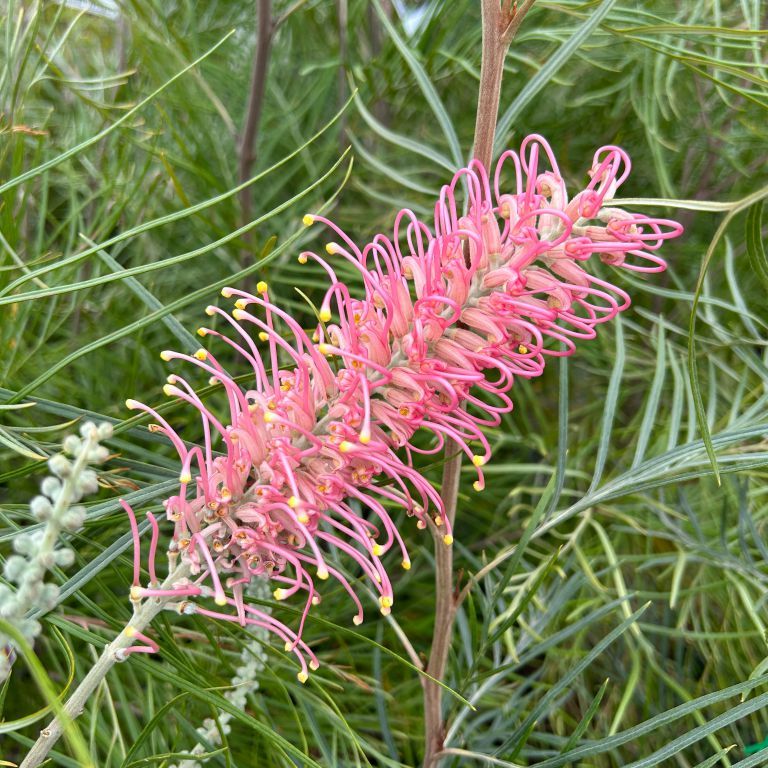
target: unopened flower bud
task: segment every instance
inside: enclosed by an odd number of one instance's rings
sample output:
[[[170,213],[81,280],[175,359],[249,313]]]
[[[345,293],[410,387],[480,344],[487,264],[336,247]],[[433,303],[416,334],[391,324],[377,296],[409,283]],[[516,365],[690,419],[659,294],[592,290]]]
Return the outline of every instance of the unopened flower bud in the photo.
[[[61,483],[56,477],[45,477],[41,484],[41,490],[43,494],[53,500],[55,500],[61,489]]]
[[[108,449],[101,445],[97,445],[89,451],[88,459],[91,463],[100,464],[107,460],[109,453]]]
[[[69,435],[64,440],[62,445],[65,452],[72,456],[76,456],[80,452],[82,445],[82,441],[76,435]]]
[[[15,555],[11,555],[6,561],[3,571],[6,579],[12,582],[16,583],[19,579],[28,565],[26,558],[17,554]]]
[[[113,433],[113,425],[108,422],[101,422],[98,427],[98,438],[101,440],[106,440],[112,437]]]
[[[38,521],[43,522],[47,521],[50,517],[53,509],[52,505],[49,499],[42,495],[38,495],[31,500],[30,505],[30,509],[33,515]]]
[[[13,548],[15,552],[21,555],[31,555],[35,549],[35,541],[33,535],[26,533],[21,533],[13,541]]]
[[[89,439],[98,435],[97,426],[91,421],[86,421],[81,425],[80,430],[80,435],[85,439]]]
[[[70,531],[74,531],[80,528],[84,523],[86,515],[86,511],[84,507],[80,506],[73,507],[62,516],[61,520],[61,524],[63,528]]]
[[[46,583],[42,587],[38,600],[38,606],[45,611],[49,611],[56,607],[60,592],[60,588],[56,584],[50,583]]]
[[[71,474],[72,470],[72,464],[61,454],[56,454],[48,460],[48,465],[52,473],[58,477],[65,478]]]
[[[73,549],[66,547],[62,547],[54,552],[55,561],[58,566],[66,568],[72,565],[75,559],[75,553]]]
[[[77,486],[82,495],[89,495],[95,493],[98,489],[98,481],[96,473],[92,470],[88,469],[83,471],[78,480]]]

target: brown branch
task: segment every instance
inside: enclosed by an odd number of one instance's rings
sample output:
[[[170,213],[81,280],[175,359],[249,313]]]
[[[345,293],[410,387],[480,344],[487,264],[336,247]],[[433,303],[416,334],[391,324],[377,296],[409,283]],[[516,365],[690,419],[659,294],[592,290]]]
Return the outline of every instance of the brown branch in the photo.
[[[272,22],[271,8],[271,0],[257,0],[257,41],[253,64],[250,89],[244,124],[238,151],[239,157],[238,172],[240,184],[246,182],[251,176],[252,168],[257,156],[256,146],[258,131],[262,113],[265,94],[270,53],[275,26]],[[245,188],[240,193],[242,225],[249,223],[252,217],[251,188]],[[252,232],[243,235],[246,244],[241,261],[245,264],[252,254]]]
[[[505,57],[512,40],[535,0],[525,0],[519,9],[513,0],[482,0],[482,44],[481,71],[473,151],[474,156],[488,169],[492,160]],[[452,548],[445,546],[440,535],[435,535],[436,593],[433,638],[426,671],[434,679],[444,681],[458,603],[454,588]],[[442,715],[442,687],[425,679],[423,685],[425,736],[424,768],[437,768],[444,751],[445,726]],[[441,492],[447,516],[453,526],[456,513],[462,454],[450,442],[446,447]]]

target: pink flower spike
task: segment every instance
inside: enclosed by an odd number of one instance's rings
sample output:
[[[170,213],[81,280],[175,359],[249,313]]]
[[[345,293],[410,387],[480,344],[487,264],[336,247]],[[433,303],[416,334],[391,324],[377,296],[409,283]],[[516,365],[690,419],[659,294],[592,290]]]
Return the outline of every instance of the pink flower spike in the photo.
[[[298,656],[302,683],[318,661],[301,637],[311,608],[320,603],[325,580],[334,580],[353,599],[353,624],[363,622],[363,605],[354,588],[359,579],[367,580],[384,616],[393,608],[392,550],[398,550],[402,568],[411,568],[403,526],[414,517],[417,529],[429,528],[449,547],[454,535],[439,492],[413,462],[420,454],[432,455],[446,448],[463,453],[476,469],[475,491],[485,489],[483,468],[493,455],[486,428],[499,426],[513,408],[514,382],[541,375],[549,358],[570,355],[631,303],[629,295],[602,275],[611,268],[650,273],[666,268],[658,249],[683,232],[679,223],[605,206],[630,173],[630,160],[621,148],[605,145],[594,154],[585,185],[570,196],[551,146],[536,133],[523,140],[519,152],[505,151],[493,170],[473,160],[439,190],[432,223],[420,220],[409,208],[396,213],[390,234],[374,234],[368,243],[358,244],[341,227],[321,216],[304,216],[306,226],[318,223],[330,230],[323,257],[309,250],[299,253],[299,263],[316,262],[328,280],[317,294],[318,321],[308,330],[259,283],[254,293],[226,287],[221,295],[236,301],[232,314],[211,305],[205,313],[226,318],[221,330],[199,329],[242,364],[248,383],[227,372],[208,349],[191,354],[164,352],[162,358],[190,363],[221,387],[227,403],[217,411],[185,378],[170,376],[165,390],[199,412],[203,445],[190,448],[154,409],[129,401],[155,418],[180,455],[180,492],[164,503],[174,530],[169,554],[188,566],[193,577],[161,590],[154,570],[159,527],[151,514],[150,587],[138,587],[138,559],[134,560],[135,597],[184,598],[178,610],[271,630]],[[276,581],[275,600],[304,600],[296,632],[248,602],[244,586],[259,577]]]

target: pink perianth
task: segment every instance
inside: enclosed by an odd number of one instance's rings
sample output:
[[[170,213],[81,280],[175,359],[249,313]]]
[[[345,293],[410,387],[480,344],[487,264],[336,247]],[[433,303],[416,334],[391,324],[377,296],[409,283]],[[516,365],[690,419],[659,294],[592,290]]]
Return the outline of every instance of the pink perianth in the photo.
[[[298,656],[306,679],[305,653],[316,660],[300,637],[309,609],[321,599],[310,569],[320,581],[333,577],[349,593],[356,607],[354,623],[362,622],[362,606],[348,578],[322,552],[343,553],[377,592],[382,613],[389,614],[395,596],[382,559],[393,546],[401,551],[403,568],[411,565],[393,510],[401,507],[423,528],[431,525],[449,546],[454,538],[439,494],[411,462],[414,454],[432,454],[451,442],[470,459],[477,471],[476,490],[484,488],[482,466],[492,457],[485,431],[513,409],[511,390],[516,377],[533,378],[542,374],[548,357],[572,355],[578,341],[594,338],[599,326],[630,306],[627,293],[586,269],[591,260],[638,272],[658,272],[667,266],[657,253],[664,242],[683,233],[680,224],[607,206],[630,172],[630,160],[620,147],[606,146],[595,152],[586,187],[570,197],[549,144],[537,134],[524,139],[519,153],[504,151],[491,177],[475,159],[440,190],[432,228],[405,208],[395,218],[392,238],[379,234],[361,248],[335,223],[321,216],[305,216],[305,224],[322,223],[333,233],[324,257],[304,250],[298,261],[319,263],[329,278],[316,327],[309,333],[271,298],[265,282],[253,293],[226,287],[222,295],[237,299],[231,316],[215,306],[205,313],[225,317],[230,331],[201,328],[197,333],[217,339],[244,361],[252,382],[244,390],[210,352],[202,349],[192,355],[164,351],[163,359],[190,362],[223,388],[229,411],[225,419],[212,413],[185,379],[171,375],[165,394],[185,400],[201,415],[205,445],[189,448],[157,411],[130,400],[128,405],[148,411],[178,450],[182,465],[179,492],[164,504],[175,526],[172,547],[196,576],[196,584],[179,584],[171,590],[139,589],[141,596],[214,598],[217,604],[235,609],[233,614],[196,607],[203,616],[265,626],[280,636]],[[243,601],[243,585],[261,576],[278,582],[277,600],[303,592],[306,599],[297,633]],[[346,260],[359,278],[357,290],[340,280],[329,259]],[[154,587],[157,526],[153,523],[150,575]],[[257,345],[266,345],[265,366]],[[224,455],[213,454],[217,439]],[[431,445],[416,435],[431,434]],[[465,188],[466,206],[458,199]]]

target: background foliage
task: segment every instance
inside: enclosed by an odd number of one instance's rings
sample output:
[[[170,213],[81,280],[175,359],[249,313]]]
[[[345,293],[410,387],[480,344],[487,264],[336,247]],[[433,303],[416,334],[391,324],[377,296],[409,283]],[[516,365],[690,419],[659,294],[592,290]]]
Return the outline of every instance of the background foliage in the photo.
[[[642,209],[680,217],[688,233],[665,250],[671,269],[659,279],[631,281],[635,307],[575,357],[536,381],[516,383],[516,410],[493,435],[494,456],[485,493],[462,487],[457,530],[458,561],[466,589],[446,682],[475,709],[449,694],[448,764],[630,766],[763,765],[768,754],[748,748],[768,735],[768,652],[765,621],[768,428],[766,275],[759,202],[767,192],[765,7],[755,0],[662,2],[539,0],[511,48],[503,90],[498,147],[513,146],[529,131],[547,136],[572,184],[581,181],[596,146],[619,142],[636,163],[624,196],[668,200]],[[238,147],[255,45],[255,8],[238,0],[122,0],[115,4],[5,1],[0,41],[0,553],[7,554],[16,530],[34,524],[26,504],[62,436],[84,417],[110,418],[117,426],[100,493],[77,540],[78,562],[60,577],[64,598],[35,649],[58,692],[82,676],[103,644],[128,619],[128,527],[115,499],[122,493],[142,508],[157,509],[178,471],[170,451],[121,405],[128,396],[159,404],[166,367],[157,354],[164,348],[194,349],[194,329],[223,284],[268,279],[273,293],[309,323],[319,277],[294,259],[305,240],[299,218],[326,202],[353,237],[369,238],[403,205],[428,213],[433,195],[470,151],[479,68],[480,16],[475,2],[371,3],[359,0],[274,2],[274,39],[250,193],[255,226],[244,234],[238,185]],[[395,615],[353,627],[343,595],[330,594],[307,627],[324,666],[302,688],[290,660],[270,642],[260,687],[209,765],[299,765],[275,739],[282,736],[307,756],[305,766],[417,765],[423,740],[419,678],[400,639],[403,632],[418,654],[427,650],[431,629],[432,561],[427,538],[406,525],[415,568],[397,579]],[[154,623],[162,653],[115,668],[79,723],[98,766],[166,765],[195,744],[194,728],[219,709],[246,639],[226,626],[173,616]],[[0,694],[0,759],[17,760],[42,726],[43,699],[22,659]],[[56,765],[76,766],[63,742],[53,756]],[[171,403],[167,413],[181,426],[191,415]],[[706,443],[717,457],[719,485]]]

